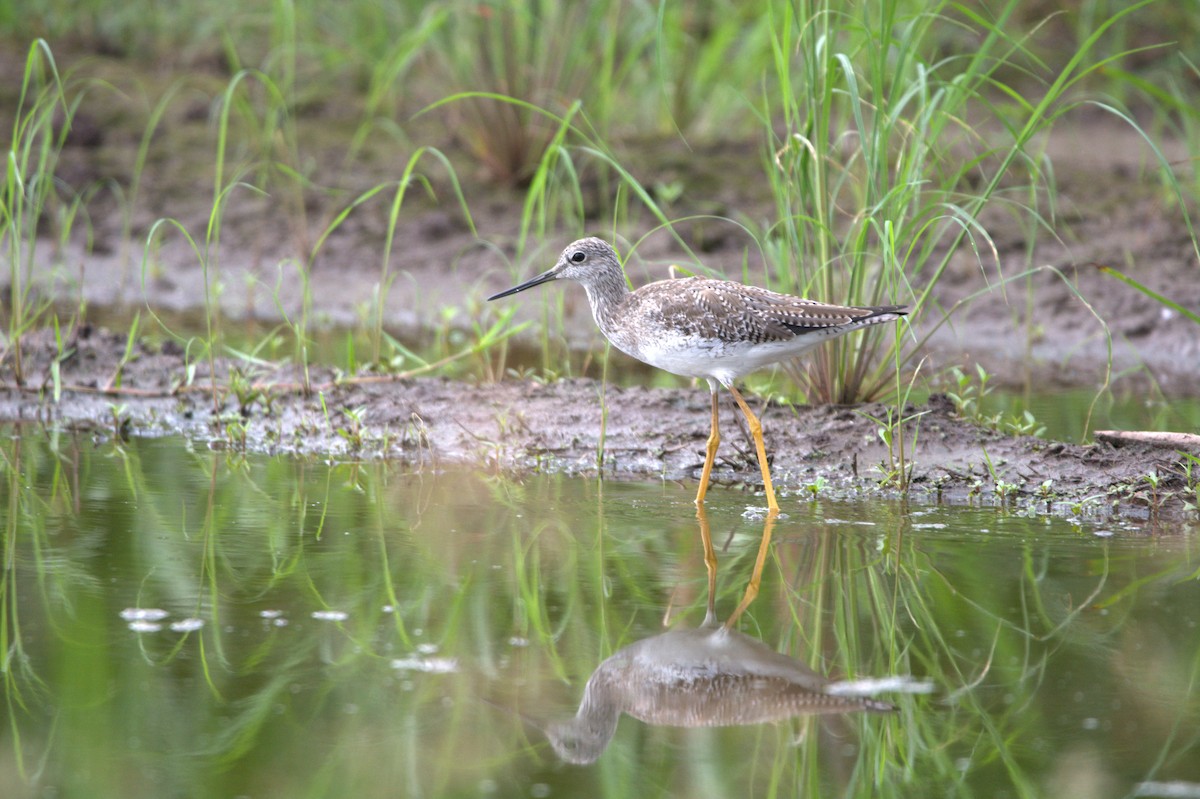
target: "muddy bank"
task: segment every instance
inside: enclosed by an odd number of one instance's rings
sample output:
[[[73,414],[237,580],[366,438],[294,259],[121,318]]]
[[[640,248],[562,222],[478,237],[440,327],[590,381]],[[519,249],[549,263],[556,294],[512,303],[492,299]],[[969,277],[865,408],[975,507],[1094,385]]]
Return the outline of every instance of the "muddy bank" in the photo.
[[[69,340],[60,367],[61,398],[54,402],[51,364],[58,353],[51,336],[37,333],[27,340],[25,385],[18,387],[7,367],[0,383],[0,421],[44,424],[106,437],[179,434],[216,449],[346,459],[391,459],[420,469],[460,464],[507,473],[541,471],[623,478],[695,481],[702,464],[710,414],[706,389],[616,388],[585,378],[546,383],[515,381],[478,385],[438,378],[359,377],[338,381],[326,370],[310,371],[311,392],[302,391],[299,371],[286,367],[246,376],[238,393],[229,390],[235,363],[217,361],[218,392],[215,402],[207,363],[200,364],[190,385],[183,355],[173,344],[159,350],[135,345],[132,359],[121,367],[125,337],[85,326]],[[998,434],[957,419],[949,402],[937,396],[925,406],[905,409],[907,441],[918,435],[909,496],[920,501],[1001,504],[1020,511],[1086,518],[1126,517],[1170,521],[1195,519],[1185,505],[1186,489],[1175,450],[1134,443],[1118,448],[1107,442],[1084,446]],[[891,459],[872,419],[886,415],[885,407],[771,407],[760,408],[783,506],[813,497],[899,493],[894,482],[883,480]],[[723,439],[714,479],[731,487],[760,487],[752,446],[731,402],[722,408]],[[1155,488],[1144,477],[1153,472],[1159,476]]]

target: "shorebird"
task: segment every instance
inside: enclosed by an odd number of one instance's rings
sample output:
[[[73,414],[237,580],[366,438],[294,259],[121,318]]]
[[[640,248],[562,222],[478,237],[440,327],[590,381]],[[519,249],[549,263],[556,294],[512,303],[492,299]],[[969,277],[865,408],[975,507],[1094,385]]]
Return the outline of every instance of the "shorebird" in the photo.
[[[525,718],[545,733],[558,756],[570,764],[594,763],[608,747],[623,713],[650,725],[685,727],[713,727],[777,722],[800,715],[839,714],[855,712],[890,713],[897,709],[894,704],[869,697],[880,690],[927,693],[933,686],[900,676],[837,682],[819,674],[797,659],[778,652],[759,640],[731,628],[749,603],[758,575],[753,576],[744,600],[724,624],[718,624],[715,608],[715,585],[710,571],[706,616],[698,628],[679,628],[629,644],[602,662],[589,677],[575,716],[546,724]],[[707,523],[702,505],[697,508],[703,535],[707,535]],[[772,518],[769,514],[763,540],[768,540]]]
[[[711,429],[706,448],[706,456],[695,501],[699,507],[704,501],[719,442],[718,385],[727,387],[746,419],[754,442],[770,513],[778,513],[760,422],[734,384],[737,379],[760,368],[798,356],[823,341],[863,328],[898,319],[906,314],[904,306],[848,307],[832,305],[730,281],[698,277],[655,281],[630,292],[617,254],[607,242],[590,236],[566,246],[554,267],[527,281],[487,298],[496,300],[554,280],[567,279],[583,284],[596,323],[611,345],[638,360],[676,375],[707,380],[711,394]]]
[[[699,628],[674,630],[628,645],[600,664],[587,682],[576,716],[550,725],[545,730],[553,748],[564,761],[577,764],[591,763],[598,759],[614,735],[622,712],[651,725],[694,727],[744,725],[778,721],[804,714],[825,714],[861,711],[887,713],[897,709],[888,702],[836,691],[839,686],[795,659],[777,652],[758,640],[713,622],[711,617]]]

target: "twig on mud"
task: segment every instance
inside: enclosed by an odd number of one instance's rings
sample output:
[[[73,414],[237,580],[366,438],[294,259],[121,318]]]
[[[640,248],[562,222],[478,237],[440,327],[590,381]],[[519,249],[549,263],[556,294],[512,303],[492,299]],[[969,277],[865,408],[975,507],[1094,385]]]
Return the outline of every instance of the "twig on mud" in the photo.
[[[1119,446],[1130,443],[1138,443],[1145,444],[1151,447],[1200,452],[1200,435],[1190,433],[1159,431],[1096,431],[1095,436],[1097,440]]]

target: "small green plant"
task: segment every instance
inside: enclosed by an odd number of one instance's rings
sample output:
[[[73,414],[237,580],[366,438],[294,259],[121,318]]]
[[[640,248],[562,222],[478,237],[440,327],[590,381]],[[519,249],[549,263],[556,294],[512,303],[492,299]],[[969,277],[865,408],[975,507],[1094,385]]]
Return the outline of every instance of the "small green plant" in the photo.
[[[225,428],[225,434],[226,440],[230,448],[244,453],[247,447],[248,430],[248,426],[242,418],[234,418],[226,423]]]
[[[1160,480],[1157,469],[1142,476],[1141,481],[1145,483],[1150,489],[1150,502],[1149,507],[1151,519],[1154,520],[1158,518],[1160,507],[1160,496],[1159,492]]]
[[[969,499],[974,499],[982,495],[983,483],[981,479],[977,477],[973,477],[970,485],[968,489],[968,495]]]
[[[941,475],[932,476],[929,481],[929,489],[934,494],[935,500],[939,505],[942,501],[946,486],[952,478],[947,474],[939,474]]]
[[[1030,410],[1025,409],[1019,417],[1015,413],[1002,421],[1002,429],[1014,435],[1026,435],[1040,438],[1045,435],[1046,427],[1038,422]]]
[[[1005,504],[1016,498],[1019,492],[1019,485],[1010,482],[1004,479],[999,473],[992,462],[986,448],[983,451],[984,462],[989,475],[992,481],[995,493],[997,498],[1001,504]]]
[[[1019,486],[1001,479],[996,481],[995,486],[995,491],[1002,504],[1006,503],[1015,498],[1019,489]]]
[[[1053,487],[1053,479],[1046,479],[1039,484],[1035,491],[1036,498],[1045,504],[1045,509],[1048,513],[1052,508],[1052,504],[1055,498],[1055,493]]]
[[[255,404],[264,400],[265,394],[264,390],[255,384],[254,380],[240,367],[230,367],[228,375],[227,388],[237,401],[239,414],[244,418],[249,416]]]
[[[1014,435],[1045,436],[1046,429],[1028,409],[1005,416],[1003,412],[988,414],[984,410],[985,399],[991,394],[992,388],[988,385],[991,377],[983,367],[976,363],[974,377],[957,366],[951,368],[950,375],[954,384],[952,389],[946,391],[946,395],[953,405],[957,416],[985,428]]]
[[[136,312],[130,327],[123,352],[114,371],[107,384],[106,390],[119,389],[122,384],[123,370],[135,357],[135,349],[137,341],[140,317],[140,312]]]
[[[976,376],[972,376],[956,365],[950,369],[950,373],[955,389],[946,391],[946,395],[954,406],[956,415],[965,420],[978,421],[982,418],[982,400],[992,391],[988,385],[990,376],[981,365],[975,364]]]
[[[430,441],[428,425],[420,415],[415,411],[410,414],[410,421],[406,424],[400,443],[402,447],[411,440],[418,449],[419,455],[418,462],[423,466],[427,460],[434,461],[434,450]]]
[[[826,488],[827,481],[821,476],[817,476],[815,480],[805,486],[805,491],[807,491],[811,499],[817,499],[819,494]]]
[[[117,441],[124,441],[128,440],[131,424],[131,420],[128,414],[128,410],[126,405],[122,403],[108,403],[110,423],[113,436]]]
[[[653,192],[658,201],[664,206],[670,206],[678,200],[683,194],[685,188],[683,182],[678,180],[668,182],[656,181],[653,185]]]
[[[336,431],[338,435],[346,441],[352,450],[356,451],[361,448],[364,442],[365,428],[363,421],[366,409],[362,406],[355,408],[345,408],[340,411],[346,419],[349,425],[337,427]]]
[[[1183,501],[1186,509],[1193,512],[1200,512],[1200,456],[1181,452],[1180,466],[1187,495]]]
[[[51,320],[55,338],[56,354],[50,365],[52,394],[52,399],[55,404],[59,403],[62,395],[62,386],[61,365],[75,354],[75,349],[66,347],[64,342],[57,315],[53,315]]]
[[[919,419],[929,411],[922,411],[903,417],[898,408],[888,406],[881,417],[860,411],[856,413],[876,423],[876,433],[887,448],[887,460],[882,462],[878,468],[880,475],[879,484],[885,487],[895,487],[906,493],[911,485],[912,474],[916,464],[911,456],[916,450],[919,428]],[[912,425],[911,441],[904,445],[905,428],[911,421]]]
[[[516,311],[516,306],[509,306],[499,310],[495,319],[488,324],[482,324],[478,313],[472,313],[472,331],[475,340],[468,350],[474,355],[479,371],[487,382],[497,382],[505,371],[504,365],[507,355],[506,348],[502,346],[509,337],[526,329],[530,323],[511,325],[511,320]]]

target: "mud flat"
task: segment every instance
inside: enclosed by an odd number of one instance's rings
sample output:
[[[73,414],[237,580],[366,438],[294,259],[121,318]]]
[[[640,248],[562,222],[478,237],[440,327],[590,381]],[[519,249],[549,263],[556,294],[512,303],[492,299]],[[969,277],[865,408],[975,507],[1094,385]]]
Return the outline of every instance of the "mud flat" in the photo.
[[[215,402],[205,362],[187,385],[184,355],[172,344],[158,349],[136,344],[125,364],[126,337],[84,325],[68,343],[59,367],[61,392],[55,401],[50,368],[59,351],[52,337],[42,332],[26,338],[24,352],[25,381],[18,386],[7,366],[0,382],[0,419],[103,437],[179,435],[213,449],[306,457],[395,461],[413,469],[462,465],[514,475],[536,471],[626,479],[695,480],[700,470],[708,427],[708,395],[706,389],[621,388],[582,378],[545,383],[511,380],[482,385],[439,378],[397,378],[369,375],[337,379],[329,370],[310,370],[308,392],[303,389],[299,372],[289,367],[254,375],[252,389],[233,394],[226,378],[237,363],[217,361],[217,398]],[[998,433],[958,419],[950,402],[936,394],[925,406],[905,409],[911,482],[907,495],[915,501],[1002,505],[1015,511],[1094,519],[1118,517],[1172,523],[1194,519],[1176,445],[1136,441],[1080,445]],[[897,452],[889,453],[878,433],[885,406],[771,407],[761,409],[775,476],[786,503],[845,496],[901,496],[895,477]],[[725,435],[714,475],[719,483],[752,489],[758,473],[747,433],[737,428],[732,406],[723,409]],[[120,370],[120,388],[111,385]]]

